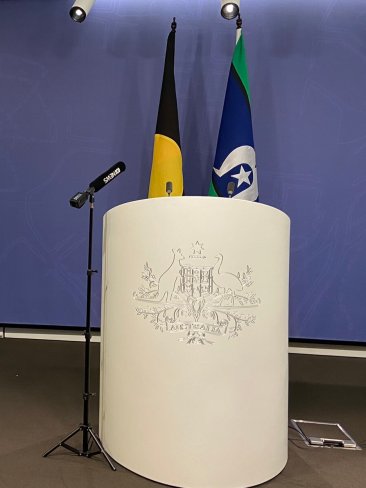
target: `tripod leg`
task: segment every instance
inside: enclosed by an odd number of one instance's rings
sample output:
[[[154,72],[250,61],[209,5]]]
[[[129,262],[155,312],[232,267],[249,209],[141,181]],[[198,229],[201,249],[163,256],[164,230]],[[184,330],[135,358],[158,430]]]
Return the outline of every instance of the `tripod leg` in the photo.
[[[113,471],[116,471],[116,468],[112,462],[109,456],[105,450],[103,446],[101,441],[97,435],[93,432],[92,427],[91,429],[89,426],[88,431],[90,435],[93,439],[95,443],[98,447],[100,451],[100,452],[104,457]]]
[[[68,435],[59,443],[44,454],[43,453],[43,457],[46,457],[58,448],[63,446],[64,443],[79,432],[81,429],[81,427],[78,427],[78,428]]]

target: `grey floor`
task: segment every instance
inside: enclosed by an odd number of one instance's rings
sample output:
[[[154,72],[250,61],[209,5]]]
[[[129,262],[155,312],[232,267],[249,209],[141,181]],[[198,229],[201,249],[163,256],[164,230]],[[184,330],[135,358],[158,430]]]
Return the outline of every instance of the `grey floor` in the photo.
[[[63,449],[46,459],[41,454],[58,442],[63,435],[77,427],[82,417],[83,345],[79,343],[9,339],[0,339],[0,488],[150,488],[167,486],[144,479],[119,466],[117,472],[112,472],[100,456],[90,459],[80,458]],[[290,355],[290,417],[340,422],[361,445],[366,441],[366,360]],[[349,452],[344,450],[308,448],[300,441],[296,432],[289,430],[289,460],[285,469],[278,477],[262,486],[274,487],[345,488],[364,488],[366,484],[366,450]],[[94,343],[92,351],[92,391],[98,391],[98,346]],[[91,418],[92,424],[97,425],[97,400],[92,400]]]

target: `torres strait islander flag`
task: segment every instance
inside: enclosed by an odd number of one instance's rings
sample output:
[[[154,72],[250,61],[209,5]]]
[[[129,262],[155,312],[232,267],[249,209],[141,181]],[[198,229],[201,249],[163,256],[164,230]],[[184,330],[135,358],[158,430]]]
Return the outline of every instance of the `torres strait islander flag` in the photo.
[[[236,198],[254,201],[258,201],[258,192],[257,175],[251,116],[249,84],[245,56],[245,51],[241,29],[237,28],[237,41],[232,60],[227,86],[213,169],[209,195],[213,196],[228,197],[232,192],[232,198]]]
[[[153,159],[152,164],[148,197],[160,197],[167,196],[167,183],[171,184],[171,196],[182,196],[183,190],[182,157],[180,145],[180,137],[174,73],[175,36],[176,24],[174,18],[167,41],[166,53],[162,85],[154,144]]]

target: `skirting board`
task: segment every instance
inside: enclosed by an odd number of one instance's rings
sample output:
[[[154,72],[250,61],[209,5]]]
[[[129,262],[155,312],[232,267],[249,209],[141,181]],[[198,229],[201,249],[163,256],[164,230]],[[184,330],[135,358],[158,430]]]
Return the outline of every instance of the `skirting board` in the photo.
[[[337,345],[333,344],[329,345],[312,343],[310,344],[298,342],[294,343],[290,341],[289,346],[289,353],[294,354],[341,357],[366,358],[366,346],[353,346]],[[12,328],[0,327],[0,339],[5,338],[44,340],[73,341],[79,342],[84,341],[84,336],[83,331],[64,331],[37,329]],[[91,341],[94,342],[100,342],[100,333],[93,331]]]
[[[71,331],[59,330],[61,331],[53,330],[37,329],[11,328],[5,328],[1,329],[0,338],[10,339],[8,338],[23,339],[50,340],[82,342],[85,340],[83,331]],[[100,342],[100,332],[92,332],[91,342]]]
[[[313,355],[322,356],[347,357],[354,358],[366,358],[366,346],[351,346],[331,344],[329,345],[312,343],[310,344],[297,342],[293,344],[290,340],[289,347],[289,353],[292,354]]]

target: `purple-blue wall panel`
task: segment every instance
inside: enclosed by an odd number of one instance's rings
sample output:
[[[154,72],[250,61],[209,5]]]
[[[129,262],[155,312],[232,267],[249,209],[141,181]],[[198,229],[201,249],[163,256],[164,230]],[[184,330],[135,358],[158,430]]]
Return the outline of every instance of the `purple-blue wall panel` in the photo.
[[[85,23],[77,26],[67,15],[72,2],[64,0],[1,0],[0,5],[0,214],[2,234],[0,245],[0,322],[11,323],[79,326],[84,324],[88,211],[70,209],[68,198],[120,158],[128,164],[126,172],[96,196],[94,261],[97,268],[101,268],[102,215],[119,203],[146,197],[166,41],[172,16],[177,16],[176,75],[186,195],[207,194],[236,26],[220,18],[218,0],[134,0],[98,0]],[[290,330],[291,337],[348,341],[366,341],[365,312],[366,269],[365,260],[366,238],[366,96],[366,8],[363,0],[246,0],[242,5],[252,97],[252,106],[261,202],[283,209],[292,219]],[[93,325],[100,325],[100,274],[93,283]]]

